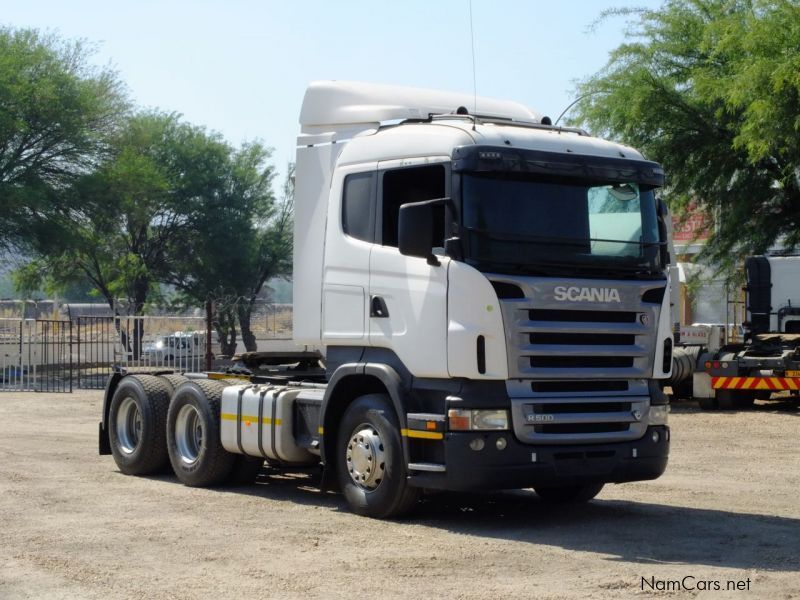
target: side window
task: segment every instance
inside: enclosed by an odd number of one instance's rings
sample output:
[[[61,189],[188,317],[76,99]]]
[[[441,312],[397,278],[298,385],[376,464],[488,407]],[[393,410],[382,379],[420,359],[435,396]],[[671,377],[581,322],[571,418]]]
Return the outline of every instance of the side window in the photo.
[[[374,225],[375,219],[374,210],[373,193],[375,173],[360,173],[346,176],[344,184],[342,207],[342,223],[344,232],[351,237],[370,242],[374,241]]]
[[[403,204],[439,198],[446,196],[446,172],[443,165],[407,168],[388,171],[384,174],[382,185],[381,222],[382,246],[398,247],[399,208]],[[435,211],[434,226],[433,247],[440,247],[444,245],[444,207],[437,207]]]

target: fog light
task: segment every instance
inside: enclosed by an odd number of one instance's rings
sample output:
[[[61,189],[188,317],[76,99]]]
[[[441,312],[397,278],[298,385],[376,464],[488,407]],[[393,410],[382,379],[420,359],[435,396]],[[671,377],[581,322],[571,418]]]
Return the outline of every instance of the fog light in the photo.
[[[504,450],[507,446],[507,442],[505,438],[503,437],[499,437],[496,441],[496,446],[498,450]]]
[[[476,438],[472,440],[471,440],[469,444],[470,448],[475,451],[479,451],[483,449],[485,445],[485,441],[481,438]]]
[[[653,443],[658,443],[660,438],[659,432],[657,431],[653,431],[651,435],[651,440],[652,438]]]

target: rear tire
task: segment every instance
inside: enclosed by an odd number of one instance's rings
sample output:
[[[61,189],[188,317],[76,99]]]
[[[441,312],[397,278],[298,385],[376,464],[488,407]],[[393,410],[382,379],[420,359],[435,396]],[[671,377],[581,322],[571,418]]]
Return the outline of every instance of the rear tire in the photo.
[[[167,446],[170,462],[179,480],[186,485],[194,487],[207,487],[222,484],[229,478],[237,456],[223,449],[220,436],[220,417],[221,397],[223,386],[208,380],[188,380],[176,389],[171,400],[167,417]]]
[[[605,485],[602,483],[590,483],[592,484],[561,486],[553,486],[535,487],[534,489],[538,496],[544,501],[548,503],[579,503],[588,502],[598,495]]]
[[[340,424],[336,448],[336,469],[340,487],[351,509],[357,514],[374,518],[390,518],[400,516],[408,512],[417,504],[421,490],[409,485],[398,419],[388,397],[383,394],[370,394],[358,398],[347,408]]]
[[[146,375],[127,376],[121,380],[113,396],[109,412],[109,440],[112,454],[117,465],[121,472],[131,475],[145,475],[154,473],[165,468],[169,462],[167,450],[166,431],[167,414],[171,389],[166,383],[157,377]]]
[[[189,380],[184,375],[176,374],[170,374],[168,375],[160,375],[159,377],[163,380],[167,382],[171,389],[173,391],[182,384]]]

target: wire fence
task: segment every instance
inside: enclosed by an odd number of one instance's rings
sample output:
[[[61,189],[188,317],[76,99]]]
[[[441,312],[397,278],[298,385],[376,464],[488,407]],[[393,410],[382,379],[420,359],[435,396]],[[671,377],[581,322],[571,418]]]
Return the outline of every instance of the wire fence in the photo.
[[[209,367],[207,359],[218,360],[222,354],[217,332],[203,317],[187,316],[116,316],[75,315],[70,319],[48,318],[31,319],[21,318],[0,318],[0,391],[34,391],[69,392],[75,387],[83,389],[102,389],[115,365],[126,369],[149,370],[202,371]],[[292,304],[265,304],[255,306],[250,325],[259,350],[267,349],[270,340],[292,338]],[[240,343],[235,350],[240,352],[246,350]],[[51,311],[52,316],[57,317],[58,311]]]

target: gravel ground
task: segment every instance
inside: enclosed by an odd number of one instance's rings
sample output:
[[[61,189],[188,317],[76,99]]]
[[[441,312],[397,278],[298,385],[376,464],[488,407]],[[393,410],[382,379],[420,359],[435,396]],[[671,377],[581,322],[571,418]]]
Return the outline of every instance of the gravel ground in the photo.
[[[530,491],[496,494],[445,494],[429,497],[412,517],[401,522],[374,521],[349,514],[340,495],[320,493],[317,473],[264,474],[254,486],[211,490],[186,488],[169,476],[138,478],[120,475],[111,457],[97,456],[97,425],[103,393],[83,392],[68,395],[0,393],[0,598],[424,598],[608,598],[657,596],[711,598],[800,598],[800,414],[795,403],[761,404],[746,413],[699,412],[692,403],[672,407],[672,454],[666,474],[657,481],[607,487],[592,504],[576,507],[547,507]],[[725,591],[729,581],[740,582],[743,591]],[[675,580],[697,589],[676,591]]]

